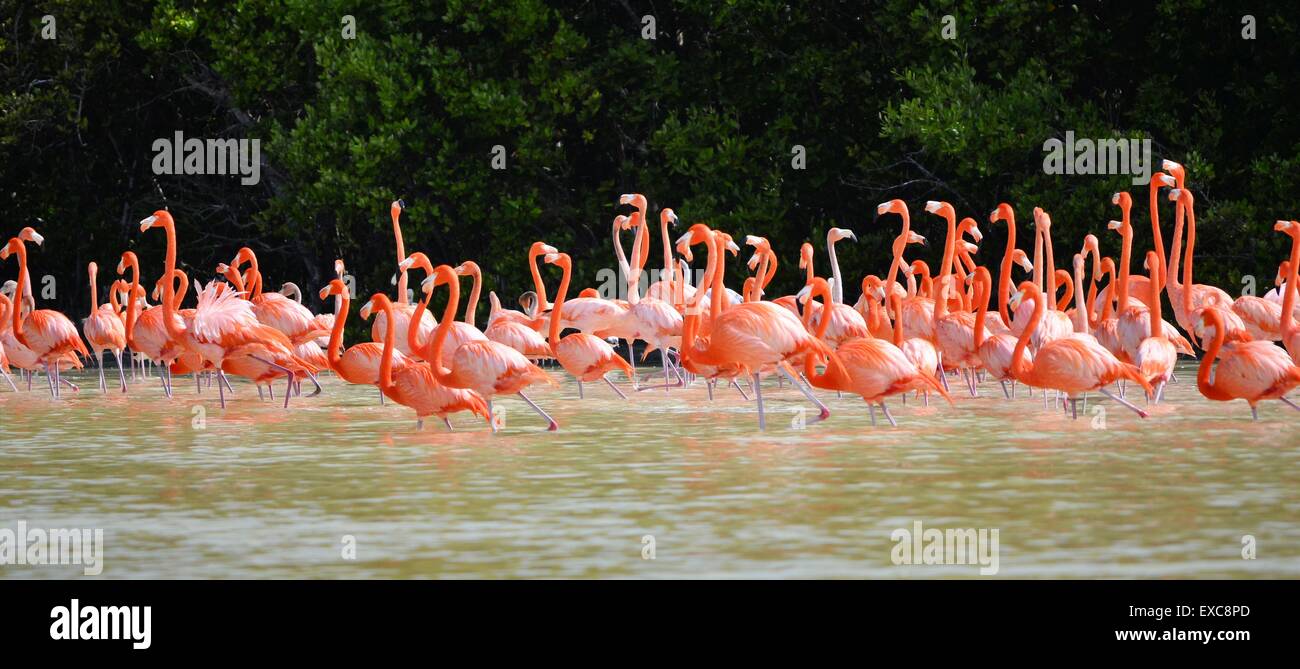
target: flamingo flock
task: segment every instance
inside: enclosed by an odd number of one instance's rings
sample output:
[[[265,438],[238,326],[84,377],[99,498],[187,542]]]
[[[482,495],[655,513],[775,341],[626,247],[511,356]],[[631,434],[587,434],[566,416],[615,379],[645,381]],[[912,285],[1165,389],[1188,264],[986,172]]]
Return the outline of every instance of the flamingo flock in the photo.
[[[848,228],[830,228],[824,241],[830,272],[819,277],[811,242],[798,249],[805,286],[794,295],[771,296],[765,292],[778,267],[778,253],[763,236],[744,236],[753,253],[739,293],[727,285],[726,259],[743,248],[727,233],[697,222],[674,241],[670,232],[679,217],[668,207],[658,213],[662,265],[653,281],[644,281],[652,236],[644,194],[624,194],[618,203],[631,209],[613,220],[612,243],[621,282],[615,296],[585,287],[572,296],[573,263],[570,255],[540,240],[525,254],[533,284],[517,310],[505,308],[493,291],[484,329],[475,324],[484,270],[474,261],[435,266],[424,252],[406,253],[401,231],[402,200],[390,206],[396,249],[395,294],[374,293],[357,311],[372,322],[371,341],[343,345],[352,296],[342,259],[318,296],[334,300],[332,313],[314,314],[302,304],[302,289],[290,282],[266,293],[256,254],[245,246],[205,284],[193,280],[194,306],[183,307],[192,280],[177,265],[178,243],[174,217],[161,209],[140,222],[141,233],[161,229],[167,242],[164,265],[153,286],[144,284],[139,258],[131,251],[122,252],[105,302],[99,301],[98,264],[87,264],[91,305],[79,331],[71,317],[36,305],[29,276],[29,245],[42,246],[44,238],[28,226],[0,248],[0,261],[15,257],[18,277],[0,289],[0,371],[11,392],[20,392],[10,370],[18,369],[30,392],[35,374],[44,373],[52,400],[80,389],[63,373],[95,360],[100,391],[106,393],[105,353],[117,364],[119,392],[129,392],[127,370],[156,368],[164,396],[171,399],[176,374],[193,374],[197,393],[214,385],[225,409],[233,375],[253,382],[261,399],[273,401],[279,380],[285,409],[308,381],[318,395],[320,373],[331,372],[349,384],[376,386],[380,403],[391,401],[452,427],[450,416],[464,412],[483,418],[493,433],[502,428],[494,402],[510,394],[523,400],[553,432],[560,424],[529,394],[559,385],[544,366],[557,365],[576,380],[579,401],[597,381],[622,401],[648,391],[687,392],[702,384],[709,398],[731,388],[755,407],[760,429],[766,427],[764,378],[798,391],[814,412],[809,424],[831,416],[817,390],[861,396],[876,424],[876,408],[891,425],[897,424],[886,403],[890,399],[979,397],[981,384],[996,380],[1004,402],[1017,402],[1017,385],[1039,390],[1042,403],[1078,418],[1078,402],[1097,392],[1145,419],[1148,410],[1128,399],[1129,386],[1141,388],[1147,406],[1161,402],[1180,355],[1201,356],[1195,386],[1210,401],[1244,400],[1257,420],[1259,402],[1273,399],[1300,410],[1286,395],[1300,385],[1299,222],[1278,220],[1273,230],[1290,237],[1290,256],[1279,261],[1275,290],[1264,296],[1233,297],[1217,287],[1194,283],[1195,202],[1182,165],[1166,160],[1147,188],[1153,247],[1141,254],[1142,272],[1133,273],[1133,197],[1124,191],[1111,198],[1120,215],[1105,226],[1120,237],[1120,258],[1102,257],[1098,237],[1089,233],[1066,267],[1056,267],[1049,212],[1033,209],[1033,256],[1018,247],[1015,210],[1002,202],[986,218],[1008,228],[1000,263],[989,269],[974,260],[983,237],[979,221],[938,200],[925,203],[924,211],[943,220],[945,237],[938,267],[906,258],[908,247],[929,242],[911,229],[909,205],[897,199],[878,205],[878,221],[901,221],[883,276],[863,276],[857,303],[847,304],[836,244],[858,239]],[[1174,204],[1174,232],[1167,256],[1159,220],[1162,190]],[[633,351],[643,342],[642,363],[656,350],[662,369],[641,377]],[[439,289],[447,292],[441,318],[429,312],[430,300]],[[1168,296],[1176,325],[1163,320],[1162,294]],[[461,280],[473,281],[461,318]],[[408,289],[410,271],[421,272],[418,292]],[[634,236],[630,253],[622,245],[626,233]],[[703,272],[691,269],[702,251]]]

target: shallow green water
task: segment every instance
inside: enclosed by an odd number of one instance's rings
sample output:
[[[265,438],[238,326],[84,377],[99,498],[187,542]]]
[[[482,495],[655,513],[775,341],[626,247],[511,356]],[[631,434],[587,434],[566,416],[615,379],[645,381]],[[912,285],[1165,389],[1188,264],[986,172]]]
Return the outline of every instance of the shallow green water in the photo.
[[[862,401],[821,393],[834,413],[828,422],[792,429],[802,398],[788,387],[764,386],[771,413],[768,432],[759,435],[752,407],[731,390],[709,404],[704,388],[646,392],[620,402],[604,385],[589,386],[582,402],[572,382],[533,395],[563,426],[554,434],[518,399],[505,399],[506,429],[493,437],[482,422],[459,414],[452,433],[431,421],[419,432],[409,409],[377,402],[377,391],[325,378],[323,396],[295,399],[287,412],[236,381],[236,396],[223,413],[210,390],[196,396],[193,383],[176,380],[176,399],[165,401],[154,377],[137,382],[130,395],[101,394],[84,378],[81,392],[53,403],[44,392],[0,393],[0,527],[99,527],[105,530],[104,578],[163,577],[328,578],[417,577],[975,577],[974,566],[895,566],[890,532],[921,520],[927,528],[997,528],[1000,535],[1000,577],[1298,577],[1300,569],[1300,413],[1270,402],[1253,423],[1245,403],[1208,403],[1194,391],[1194,370],[1188,365],[1146,422],[1105,400],[1104,428],[1094,400],[1076,422],[1044,408],[1038,395],[1005,403],[995,384],[984,384],[981,398],[959,397],[956,407],[891,404],[900,428],[873,428]],[[4,578],[78,577],[75,567],[0,566]],[[1242,535],[1256,537],[1257,560],[1242,560]],[[342,559],[343,535],[355,537],[356,560]],[[643,535],[654,535],[655,560],[642,559]]]

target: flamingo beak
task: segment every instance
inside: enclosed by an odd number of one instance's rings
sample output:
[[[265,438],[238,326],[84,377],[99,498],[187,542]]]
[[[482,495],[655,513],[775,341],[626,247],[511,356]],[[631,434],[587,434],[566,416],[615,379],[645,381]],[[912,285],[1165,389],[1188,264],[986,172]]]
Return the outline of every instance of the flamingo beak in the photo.
[[[1161,182],[1164,186],[1169,187],[1173,187],[1177,185],[1176,179],[1170,175],[1166,174],[1162,174],[1158,176],[1160,176]]]
[[[936,201],[927,201],[925,206],[925,210],[929,213],[935,213],[939,210],[940,206],[940,202]]]
[[[632,194],[620,194],[619,204],[623,205],[631,203],[633,196]]]
[[[410,269],[414,262],[414,259],[410,257],[407,257],[400,262],[398,266],[399,271],[406,271]]]
[[[44,240],[43,236],[33,231],[29,234],[31,235],[31,239],[36,245],[41,246]]]
[[[1112,204],[1118,205],[1120,202],[1120,194],[1116,193],[1112,195]]]
[[[368,301],[360,308],[359,313],[362,319],[368,319],[373,309],[373,299]]]
[[[761,238],[754,235],[747,235],[744,242],[748,245],[754,246],[756,247],[760,245]]]
[[[740,249],[738,245],[733,241],[729,240],[726,245],[726,249],[734,254],[738,253]]]
[[[437,276],[436,274],[431,274],[423,279],[421,282],[421,286],[422,292],[427,293],[431,292],[433,288],[435,280]]]
[[[1175,188],[1170,191],[1169,196],[1170,201],[1176,201],[1181,197],[1182,189]]]
[[[554,247],[550,245],[543,245],[542,250],[547,254],[558,254],[558,250]]]
[[[1033,272],[1033,266],[1032,262],[1027,259],[1023,259],[1020,263],[1020,265],[1025,272]]]
[[[157,215],[152,215],[140,221],[140,228],[142,232],[150,228],[157,219]]]
[[[1278,220],[1275,224],[1274,230],[1277,232],[1283,232],[1287,230],[1291,227],[1291,222],[1284,220]]]
[[[876,206],[876,216],[883,216],[889,213],[889,202],[882,202]]]
[[[1012,309],[1017,309],[1024,298],[1025,294],[1023,290],[1018,290],[1010,296],[1009,305]]]
[[[1162,161],[1162,168],[1160,168],[1164,171],[1171,172],[1182,168],[1181,164],[1171,160],[1166,159]]]
[[[558,253],[551,252],[546,254],[543,259],[546,263],[552,264],[557,263],[560,257]]]
[[[124,263],[120,260],[117,266],[116,271],[119,275],[124,273],[126,268]]]
[[[329,295],[331,290],[331,286],[324,286],[319,292],[319,298],[323,300]]]
[[[978,243],[982,241],[983,235],[981,231],[977,227],[973,227],[970,229],[970,233],[975,242]]]
[[[1120,229],[1122,225],[1121,221],[1114,220],[1110,220],[1107,225],[1107,229],[1114,231]]]
[[[796,299],[801,303],[807,303],[810,295],[811,289],[811,285],[805,285],[796,295]]]
[[[843,236],[848,239],[852,241],[857,242],[858,240],[855,233],[851,230],[847,229],[843,229]]]

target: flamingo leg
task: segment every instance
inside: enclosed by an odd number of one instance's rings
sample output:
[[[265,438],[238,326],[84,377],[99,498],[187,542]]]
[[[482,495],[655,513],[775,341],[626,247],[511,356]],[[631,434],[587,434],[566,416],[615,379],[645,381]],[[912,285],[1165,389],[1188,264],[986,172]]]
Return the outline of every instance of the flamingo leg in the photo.
[[[444,417],[443,419],[446,426],[449,432],[455,431],[454,430],[451,423],[450,422],[449,417]]]
[[[868,402],[869,413],[873,428],[877,425],[874,405]]]
[[[1114,400],[1135,412],[1139,417],[1144,418],[1148,417],[1147,412],[1128,401],[1122,398],[1117,396],[1104,388],[1098,388],[1099,392],[1111,399]]]
[[[705,380],[708,395],[708,399],[712,402],[714,398],[713,393],[713,381],[708,379]]]
[[[890,413],[888,407],[882,399],[880,405],[884,414],[884,415],[891,425],[893,427],[898,427],[897,423]]]
[[[1259,419],[1258,416],[1257,407],[1253,405],[1251,407],[1252,418],[1257,421]]]
[[[602,380],[622,399],[626,400],[627,396],[616,386],[609,380],[607,376],[601,376]]]
[[[219,381],[224,384],[226,390],[234,394],[233,389],[228,379],[224,374],[224,371],[218,369],[217,374]]]
[[[220,400],[220,405],[223,410],[225,409],[225,400],[224,398],[225,390],[224,386],[220,383],[218,383],[219,396]],[[223,376],[223,372],[218,369],[219,380]]]
[[[795,387],[819,409],[819,415],[817,418],[807,421],[808,424],[824,420],[830,416],[830,411],[811,391],[808,387],[796,380],[793,375],[783,362],[778,367],[782,373],[791,381],[793,386]]]
[[[744,390],[733,377],[730,382],[736,389],[741,395],[745,401],[751,400]]]
[[[580,379],[577,381],[578,387],[580,400],[585,398],[584,397],[583,383]]]
[[[91,355],[97,364],[99,388],[102,393],[106,393],[106,382],[104,376],[102,360],[102,352],[98,352]]]
[[[196,394],[201,394],[202,390],[202,383],[200,374],[197,370],[194,374],[194,379],[196,383]]]
[[[51,396],[52,399],[57,398],[57,394],[54,383],[54,376],[51,371],[49,363],[47,361],[45,368]]]
[[[308,372],[306,374],[308,379],[312,382],[315,387],[315,389],[308,397],[318,396],[323,390],[315,374]],[[298,393],[301,397],[301,379],[298,382]]]
[[[1000,383],[1004,394],[1004,398],[1009,400],[1011,398],[1006,381],[1007,380],[1001,380]]]
[[[759,417],[759,426],[760,430],[765,430],[765,422],[764,407],[759,376],[757,372],[753,376],[753,387],[756,394]]]
[[[10,386],[13,392],[17,392],[17,389],[8,371],[7,371],[0,367],[0,376],[3,376],[5,380]]]
[[[489,418],[488,420],[491,432],[495,433],[498,431],[497,426],[496,414],[493,400],[489,398],[487,401]]]
[[[259,395],[259,401],[264,400],[264,394],[260,384],[255,384],[257,387]]]
[[[1279,397],[1279,400],[1294,409],[1300,412],[1300,405],[1298,405],[1292,401],[1285,397]]]
[[[521,391],[516,393],[536,412],[548,421],[548,431],[557,431],[560,425],[548,414]]]
[[[381,406],[385,405],[385,400],[383,390],[377,386],[378,391],[379,389],[379,394],[380,402]]]
[[[127,387],[125,375],[122,363],[121,352],[116,350],[114,353],[118,368],[121,387],[121,392],[127,392]]]

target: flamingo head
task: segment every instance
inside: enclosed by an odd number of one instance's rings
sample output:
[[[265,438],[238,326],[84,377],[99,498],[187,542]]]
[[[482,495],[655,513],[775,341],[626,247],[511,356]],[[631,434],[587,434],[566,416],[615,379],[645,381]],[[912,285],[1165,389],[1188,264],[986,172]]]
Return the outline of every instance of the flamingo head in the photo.
[[[679,220],[673,209],[669,208],[664,208],[661,212],[661,223],[663,223],[671,226],[675,226]]]
[[[1132,198],[1129,193],[1122,191],[1113,194],[1111,200],[1113,204],[1119,206],[1124,212],[1128,212],[1132,205]]]
[[[165,210],[157,210],[151,215],[140,221],[140,229],[142,232],[154,227],[164,227],[174,223],[171,214]]]
[[[124,274],[128,266],[131,267],[138,267],[138,260],[133,251],[125,251],[122,254],[117,267],[117,274]]]
[[[15,237],[10,239],[6,245],[2,248],[0,248],[0,260],[6,259],[13,253],[17,253],[22,246],[23,242],[17,237]]]
[[[982,233],[978,228],[977,222],[973,218],[967,217],[960,222],[959,227],[962,233],[969,233],[973,240],[977,243],[981,242],[983,237]]]
[[[1041,298],[1041,291],[1035,283],[1031,281],[1025,281],[1020,284],[1017,291],[1010,296],[1008,305],[1012,310],[1016,310],[1023,301],[1028,300],[1036,302]]]
[[[1282,232],[1294,238],[1300,238],[1300,222],[1293,221],[1277,220],[1273,229],[1278,232]]]
[[[1014,217],[1014,213],[1012,207],[1008,203],[1002,202],[990,214],[990,223],[995,223],[999,221],[1013,221]]]
[[[846,238],[856,242],[857,240],[855,233],[847,228],[832,227],[828,230],[827,237],[828,242],[834,243]]]
[[[346,287],[340,279],[333,279],[319,291],[319,299],[324,300],[332,295],[342,295],[346,291]]]
[[[455,274],[458,276],[473,276],[478,275],[481,271],[477,263],[471,260],[467,260],[454,268]]]
[[[43,245],[44,238],[31,227],[24,227],[19,233],[18,238],[23,240],[32,242],[39,246]]]
[[[645,196],[638,193],[628,193],[620,195],[619,205],[632,205],[637,209],[643,211],[646,209],[647,203]]]
[[[390,215],[394,222],[398,220],[405,207],[405,203],[403,199],[396,199],[390,205]]]
[[[1194,202],[1194,198],[1192,195],[1190,190],[1185,188],[1174,188],[1170,190],[1169,199],[1185,206],[1191,206]]]
[[[932,201],[926,202],[925,209],[927,212],[955,220],[955,211],[951,204],[941,201]]]
[[[902,199],[893,199],[887,202],[877,205],[877,215],[882,216],[889,213],[893,213],[903,215],[907,214],[907,205]]]
[[[540,241],[532,243],[529,253],[530,259],[546,254],[553,254],[558,252],[554,247]]]
[[[1051,219],[1049,214],[1044,210],[1038,207],[1036,207],[1034,211],[1035,224],[1040,229],[1044,231],[1050,230],[1051,224]]]
[[[544,262],[548,264],[553,264],[563,269],[566,268],[571,268],[571,257],[566,253],[547,253],[543,258]]]
[[[334,271],[337,276],[342,277],[345,273],[345,267],[343,259],[336,259],[334,262]]]
[[[1278,272],[1275,278],[1275,286],[1282,286],[1290,272],[1290,268],[1291,264],[1289,260],[1283,260],[1279,266]]]
[[[1185,169],[1183,165],[1174,161],[1166,159],[1162,161],[1161,169],[1170,174],[1179,183],[1183,182],[1185,178]]]
[[[425,254],[417,251],[407,256],[398,266],[399,273],[407,271],[413,267],[417,267],[424,270],[427,273],[432,273],[434,269],[431,262]]]
[[[1027,273],[1033,271],[1033,265],[1024,251],[1020,249],[1014,249],[1012,256],[1012,261],[1021,267],[1023,271]]]
[[[1177,180],[1173,177],[1167,174],[1158,174],[1159,179],[1158,184],[1160,186],[1173,188],[1177,186]]]
[[[391,303],[388,297],[382,293],[376,293],[360,308],[359,313],[362,319],[369,319],[372,313],[376,308],[381,310]]]
[[[798,263],[798,268],[805,269],[810,266],[814,254],[814,250],[812,244],[808,242],[804,242],[801,246],[800,253],[800,259]]]

